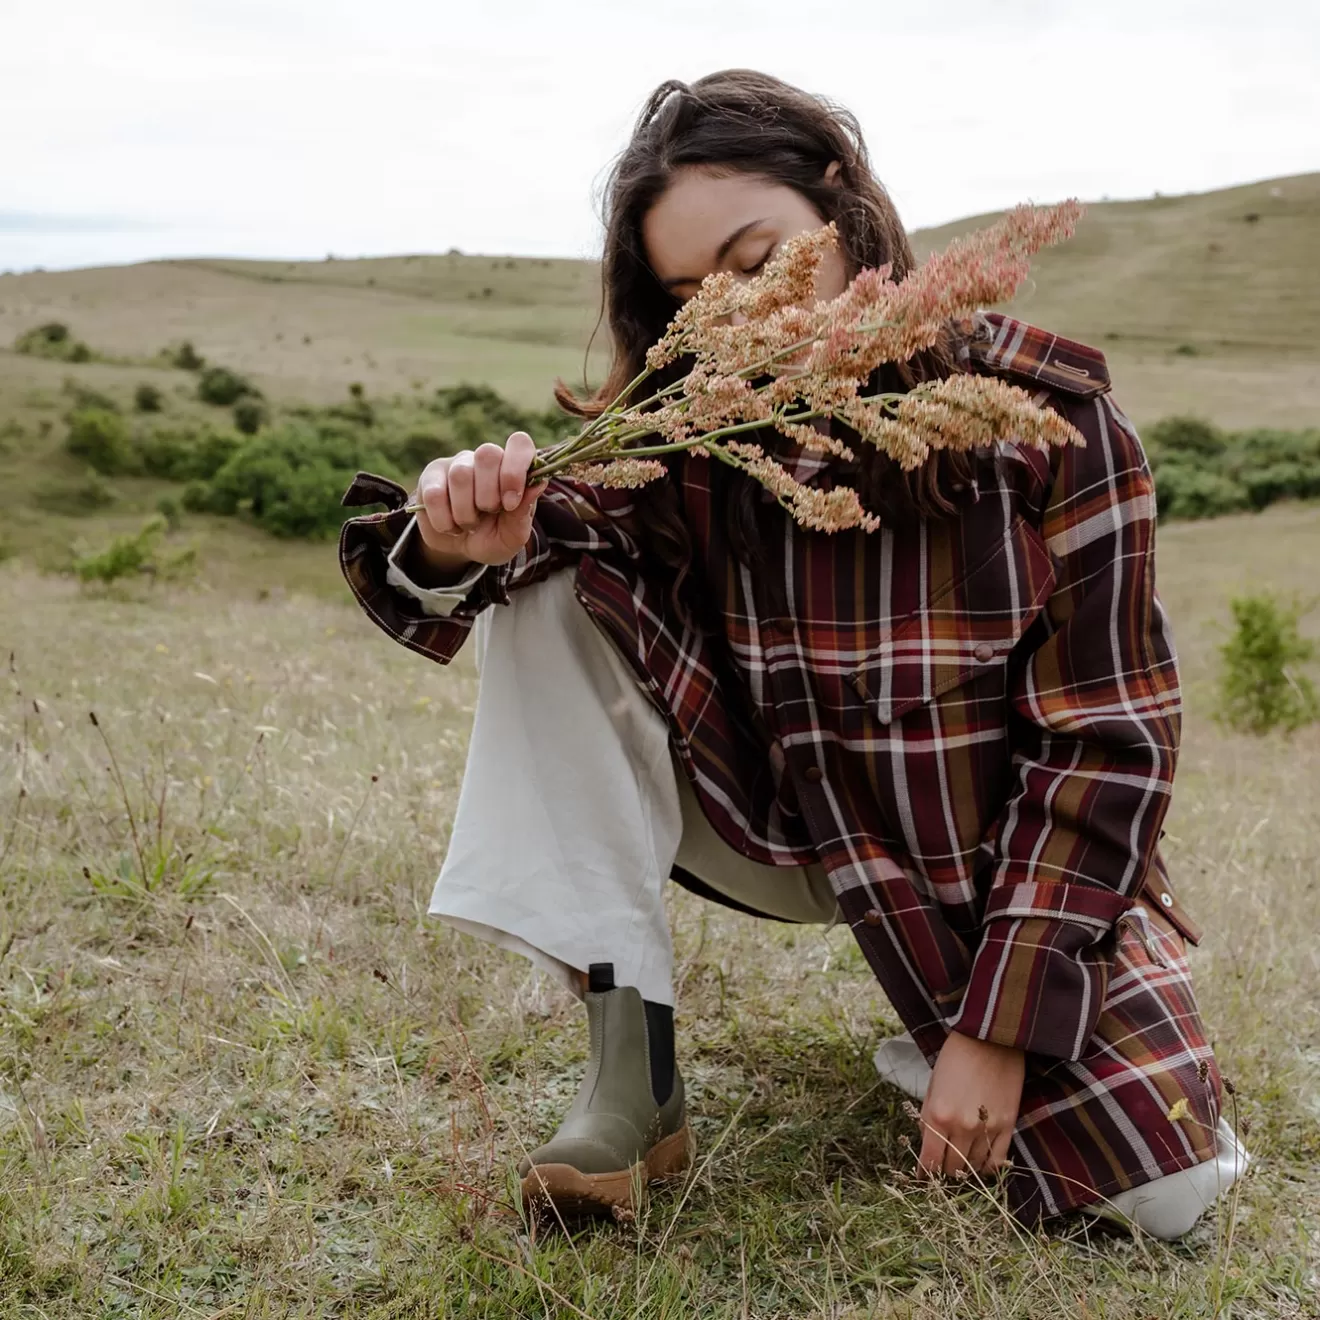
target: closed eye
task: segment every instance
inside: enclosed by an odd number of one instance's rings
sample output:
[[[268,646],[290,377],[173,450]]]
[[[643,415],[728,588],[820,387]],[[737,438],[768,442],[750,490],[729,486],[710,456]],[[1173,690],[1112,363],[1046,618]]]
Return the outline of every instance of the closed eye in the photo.
[[[756,264],[746,268],[741,268],[741,273],[750,276],[757,274],[763,269],[773,252],[775,247],[771,246]]]

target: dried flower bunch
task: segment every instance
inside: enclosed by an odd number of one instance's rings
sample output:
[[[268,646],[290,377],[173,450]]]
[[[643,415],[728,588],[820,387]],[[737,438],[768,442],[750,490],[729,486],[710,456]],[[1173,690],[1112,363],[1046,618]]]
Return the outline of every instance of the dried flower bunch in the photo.
[[[876,446],[909,471],[938,449],[973,450],[1007,440],[1040,447],[1083,442],[1076,430],[1057,413],[1036,406],[1027,392],[997,379],[967,374],[917,385],[908,392],[863,394],[869,378],[880,364],[900,363],[937,342],[947,323],[1012,296],[1027,276],[1032,254],[1072,235],[1082,211],[1073,201],[1050,207],[1020,206],[995,225],[952,243],[901,282],[892,281],[890,268],[865,269],[832,301],[815,302],[815,278],[823,257],[839,241],[834,224],[791,239],[758,276],[744,281],[725,271],[709,275],[647,355],[646,367],[605,411],[573,438],[540,452],[528,481],[562,472],[580,481],[618,487],[638,487],[665,474],[661,457],[685,449],[740,469],[769,489],[802,526],[830,532],[859,527],[872,532],[879,524],[847,485],[824,490],[799,482],[746,434],[768,426],[810,450],[854,458],[846,444],[811,423],[837,417],[863,442]],[[641,398],[646,379],[681,359],[693,363],[682,378]]]

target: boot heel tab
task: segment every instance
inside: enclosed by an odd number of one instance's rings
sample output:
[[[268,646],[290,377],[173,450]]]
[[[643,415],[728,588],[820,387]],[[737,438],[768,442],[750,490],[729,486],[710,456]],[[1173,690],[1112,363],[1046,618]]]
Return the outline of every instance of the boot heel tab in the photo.
[[[616,989],[614,967],[612,962],[590,964],[588,970],[588,993],[604,993]]]

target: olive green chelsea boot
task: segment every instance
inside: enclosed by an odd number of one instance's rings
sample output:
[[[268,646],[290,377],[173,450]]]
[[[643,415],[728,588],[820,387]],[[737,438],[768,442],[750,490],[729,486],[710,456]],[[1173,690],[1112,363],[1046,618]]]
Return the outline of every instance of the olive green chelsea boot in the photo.
[[[674,1068],[671,1094],[660,1104],[653,1092],[647,1013],[639,990],[627,986],[587,992],[584,997],[590,1025],[590,1061],[578,1094],[556,1134],[519,1164],[523,1205],[531,1212],[576,1216],[604,1214],[619,1217],[635,1210],[650,1183],[681,1174],[690,1164],[695,1150],[687,1123],[683,1082]]]

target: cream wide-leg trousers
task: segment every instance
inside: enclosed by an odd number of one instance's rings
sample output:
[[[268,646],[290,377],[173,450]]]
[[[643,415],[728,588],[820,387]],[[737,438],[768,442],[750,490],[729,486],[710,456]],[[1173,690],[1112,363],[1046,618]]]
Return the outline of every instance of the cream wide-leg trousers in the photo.
[[[576,599],[572,571],[562,571],[478,616],[474,629],[480,685],[468,756],[447,854],[428,911],[462,931],[524,956],[575,994],[582,993],[578,974],[597,962],[613,962],[617,984],[635,986],[646,1000],[673,1005],[673,952],[664,903],[664,887],[676,862],[717,891],[774,918],[830,924],[839,918],[836,900],[823,867],[764,867],[736,853],[713,831],[670,748],[666,724],[639,687],[631,671]],[[1246,1155],[1222,1119],[1218,1159],[1122,1193],[1104,1209],[1158,1237],[1180,1237],[1245,1168]],[[923,1101],[932,1070],[909,1036],[883,1041],[874,1059],[881,1077]]]

